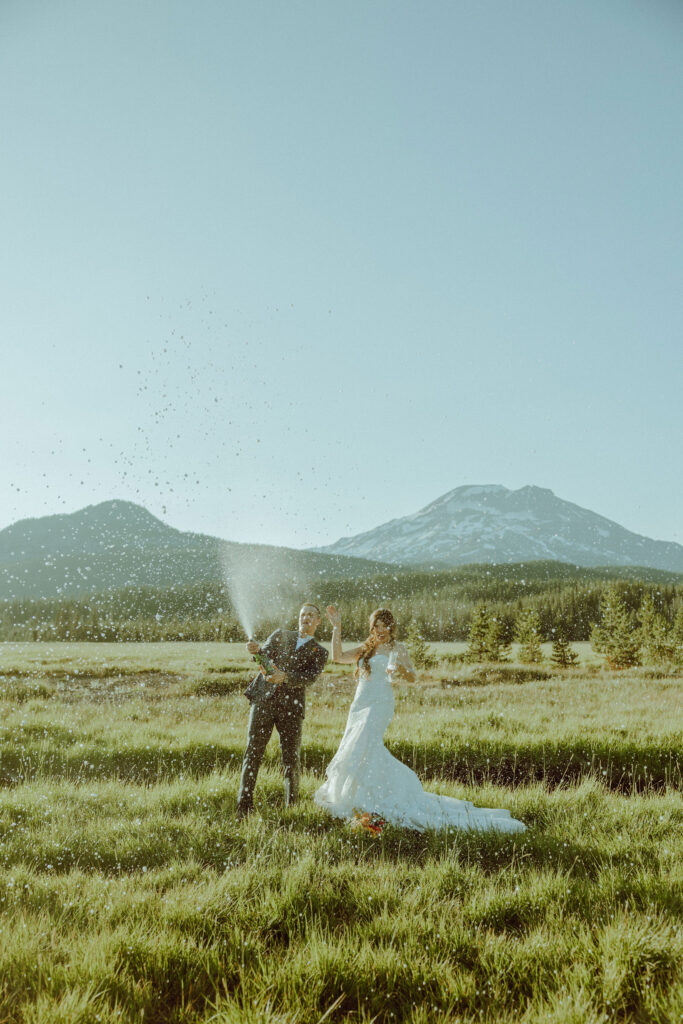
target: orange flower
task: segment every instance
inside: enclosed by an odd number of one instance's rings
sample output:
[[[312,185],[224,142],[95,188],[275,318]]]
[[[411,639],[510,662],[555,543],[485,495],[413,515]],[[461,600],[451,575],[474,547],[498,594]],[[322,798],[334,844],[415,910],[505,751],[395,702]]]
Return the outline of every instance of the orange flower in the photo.
[[[373,812],[354,810],[354,817],[351,824],[354,829],[361,829],[368,832],[373,835],[377,836],[381,835],[382,831],[386,824],[385,820],[377,813]]]

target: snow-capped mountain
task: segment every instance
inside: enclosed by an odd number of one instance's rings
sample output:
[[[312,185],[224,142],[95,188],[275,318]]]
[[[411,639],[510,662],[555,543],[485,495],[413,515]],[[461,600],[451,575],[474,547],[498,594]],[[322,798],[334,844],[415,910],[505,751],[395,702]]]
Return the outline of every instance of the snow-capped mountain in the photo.
[[[317,551],[347,555],[407,565],[416,564],[453,565],[472,563],[494,563],[536,560],[558,560],[580,566],[645,566],[673,571],[683,571],[683,545],[672,542],[657,541],[638,535],[599,515],[555,496],[551,490],[532,486],[512,490],[500,485],[459,486],[414,514],[388,522],[368,532],[342,539]]]

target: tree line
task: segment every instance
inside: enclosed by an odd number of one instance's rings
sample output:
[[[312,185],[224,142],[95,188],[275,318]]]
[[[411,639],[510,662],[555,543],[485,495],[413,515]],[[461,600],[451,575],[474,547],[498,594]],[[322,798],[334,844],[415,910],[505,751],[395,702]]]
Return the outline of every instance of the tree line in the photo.
[[[683,603],[678,604],[673,621],[668,618],[652,592],[645,592],[638,607],[629,606],[628,592],[616,585],[610,585],[601,595],[599,620],[592,625],[590,637],[593,650],[604,655],[606,666],[614,670],[642,665],[683,665]],[[571,646],[567,629],[561,624],[553,628],[551,638],[543,633],[540,615],[533,607],[521,609],[516,619],[512,637],[517,644],[515,660],[528,664],[539,663],[546,659],[541,645],[544,640],[552,639],[551,662],[557,666],[566,668],[576,664],[579,658]],[[511,642],[502,620],[483,603],[476,608],[471,621],[467,648],[461,657],[462,661],[473,663],[510,661]],[[428,655],[413,638],[411,650],[426,668]]]
[[[561,638],[568,642],[600,638],[594,628],[603,628],[603,621],[618,605],[629,629],[640,628],[641,608],[645,607],[656,633],[668,636],[683,608],[683,576],[645,569],[587,569],[551,562],[470,566],[448,571],[399,571],[367,579],[324,580],[299,578],[280,582],[277,600],[257,626],[261,637],[279,625],[294,625],[301,600],[316,602],[321,608],[333,602],[341,609],[345,636],[354,639],[366,635],[369,612],[379,606],[390,606],[405,637],[409,632],[428,641],[465,641],[476,631],[482,606],[495,625],[501,650],[519,637],[520,631],[531,615],[539,642]],[[85,598],[4,601],[0,606],[0,640],[141,641],[240,641],[246,639],[225,584],[211,582],[173,588],[130,587]]]

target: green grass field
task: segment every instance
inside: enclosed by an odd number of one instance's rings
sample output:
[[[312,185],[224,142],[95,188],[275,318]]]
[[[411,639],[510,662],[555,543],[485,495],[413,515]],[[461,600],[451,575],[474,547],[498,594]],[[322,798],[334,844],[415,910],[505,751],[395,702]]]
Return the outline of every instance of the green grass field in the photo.
[[[245,822],[235,819],[235,801],[249,705],[240,693],[250,672],[241,647],[224,644],[0,644],[0,1023],[113,1022],[315,1024],[320,1021],[523,1022],[681,1021],[683,1013],[681,890],[683,855],[681,675],[643,669],[604,673],[587,646],[577,670],[440,665],[413,686],[397,687],[396,716],[385,739],[392,752],[417,770],[428,788],[483,805],[507,807],[530,827],[524,835],[414,833],[388,827],[379,838],[355,832],[316,809],[311,798],[341,736],[354,685],[349,670],[332,666],[310,690],[302,753],[305,768],[299,805],[283,809],[277,738],[272,740],[257,788],[257,813]],[[441,656],[459,645],[433,645]]]

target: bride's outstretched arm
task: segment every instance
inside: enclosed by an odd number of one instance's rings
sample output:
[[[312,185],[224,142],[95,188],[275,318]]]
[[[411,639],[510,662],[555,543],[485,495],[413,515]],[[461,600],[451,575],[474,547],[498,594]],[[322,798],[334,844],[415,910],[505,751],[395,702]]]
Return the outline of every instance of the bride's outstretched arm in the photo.
[[[332,625],[332,661],[336,663],[347,664],[355,664],[362,647],[356,647],[348,651],[344,652],[342,648],[341,631],[341,613],[333,606],[328,606],[326,610],[327,617]]]

